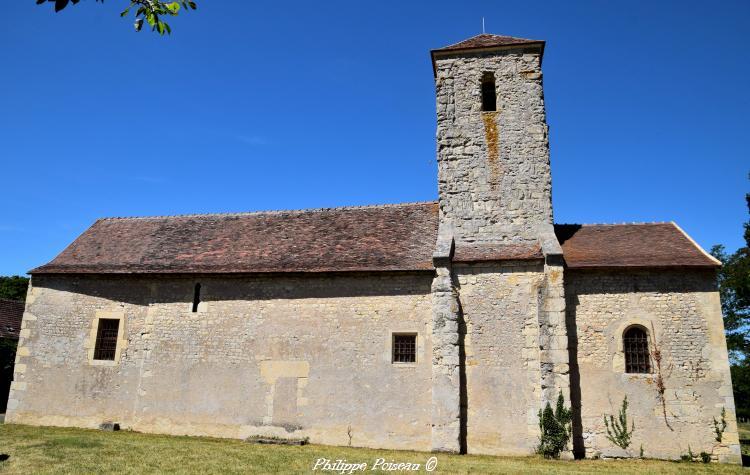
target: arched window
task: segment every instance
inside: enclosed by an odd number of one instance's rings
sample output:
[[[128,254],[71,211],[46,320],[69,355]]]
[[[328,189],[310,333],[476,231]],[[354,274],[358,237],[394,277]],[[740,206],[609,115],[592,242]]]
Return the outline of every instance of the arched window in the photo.
[[[650,355],[647,331],[643,328],[638,326],[633,326],[626,330],[623,336],[623,348],[625,355],[625,365],[626,373],[651,373],[650,362]]]
[[[201,285],[200,283],[196,283],[194,289],[194,295],[192,307],[192,312],[194,313],[198,312],[198,307],[200,303],[201,295]]]
[[[495,78],[493,73],[488,72],[483,74],[481,84],[482,107],[482,111],[497,111],[496,104],[497,99],[496,95]]]

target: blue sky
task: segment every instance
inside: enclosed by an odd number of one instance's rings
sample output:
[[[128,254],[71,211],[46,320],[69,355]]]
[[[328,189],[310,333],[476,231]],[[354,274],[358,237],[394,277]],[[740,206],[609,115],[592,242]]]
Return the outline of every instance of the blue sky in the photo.
[[[98,217],[242,211],[388,203],[436,199],[434,87],[428,51],[478,34],[484,15],[488,32],[547,40],[544,63],[545,96],[551,132],[554,207],[556,222],[676,221],[705,248],[720,242],[732,250],[740,246],[750,172],[747,81],[750,76],[749,1],[680,2],[318,1],[198,0],[199,10],[172,20],[172,37],[132,31],[132,18],[119,18],[125,0],[107,0],[103,5],[86,0],[55,15],[50,4],[36,6],[32,0],[5,2],[0,41],[0,165],[3,197],[0,218],[0,275],[20,274],[51,259]]]

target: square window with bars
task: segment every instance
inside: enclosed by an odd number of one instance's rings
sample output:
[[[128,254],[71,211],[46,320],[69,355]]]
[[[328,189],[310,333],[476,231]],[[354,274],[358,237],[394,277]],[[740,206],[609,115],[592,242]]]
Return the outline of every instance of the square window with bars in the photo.
[[[393,350],[392,363],[416,363],[416,342],[417,334],[394,334],[392,348]]]
[[[114,361],[116,353],[120,319],[99,319],[94,354],[94,360],[99,360]]]

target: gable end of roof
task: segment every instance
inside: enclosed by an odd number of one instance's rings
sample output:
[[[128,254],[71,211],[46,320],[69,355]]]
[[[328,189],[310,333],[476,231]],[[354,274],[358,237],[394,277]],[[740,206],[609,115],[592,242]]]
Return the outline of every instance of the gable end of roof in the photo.
[[[720,262],[708,254],[674,222],[664,223],[617,224],[596,224],[592,225],[564,224],[555,225],[555,231],[563,249],[563,254],[567,268],[574,269],[619,268],[649,268],[670,267],[693,268],[716,268],[720,266]]]

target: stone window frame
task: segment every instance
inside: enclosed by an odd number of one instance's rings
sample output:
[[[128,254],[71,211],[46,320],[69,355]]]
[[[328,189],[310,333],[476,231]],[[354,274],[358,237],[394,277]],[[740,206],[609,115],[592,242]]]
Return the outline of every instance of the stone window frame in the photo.
[[[616,343],[616,348],[612,360],[612,367],[613,371],[630,378],[653,378],[655,374],[654,361],[650,361],[650,373],[627,373],[625,365],[625,355],[623,338],[626,331],[633,327],[641,327],[646,333],[649,344],[649,356],[652,360],[652,354],[654,341],[660,339],[661,331],[660,325],[658,319],[636,317],[628,319],[620,323],[613,335]]]
[[[484,113],[495,113],[499,112],[498,101],[499,103],[496,75],[494,71],[484,71],[481,76],[480,81],[479,95],[480,97],[480,110]],[[485,95],[487,92],[485,85],[488,85],[491,84],[492,97],[494,97],[492,108],[487,108],[488,106]]]
[[[122,352],[127,346],[127,340],[125,337],[125,331],[126,317],[124,311],[119,311],[97,310],[91,324],[89,335],[84,346],[87,351],[87,357],[89,365],[94,366],[115,366],[119,365]],[[100,360],[94,359],[97,335],[99,326],[99,321],[103,319],[119,320],[117,341],[115,352],[115,356],[113,360]]]
[[[622,348],[623,357],[625,358],[625,369],[624,373],[629,375],[644,374],[652,374],[654,371],[654,365],[652,359],[652,348],[653,344],[650,330],[642,324],[632,324],[625,328],[620,335],[620,340],[619,344]],[[646,338],[646,343],[648,366],[648,371],[644,372],[628,372],[627,364],[627,360],[624,343],[626,334],[633,329],[638,329],[644,333]]]
[[[415,330],[405,330],[401,331],[390,331],[388,340],[387,341],[387,360],[393,368],[413,368],[418,366],[422,359],[420,356],[423,350],[423,342],[421,333]],[[397,362],[393,360],[393,356],[395,337],[398,336],[406,336],[406,335],[415,337],[415,362]]]

